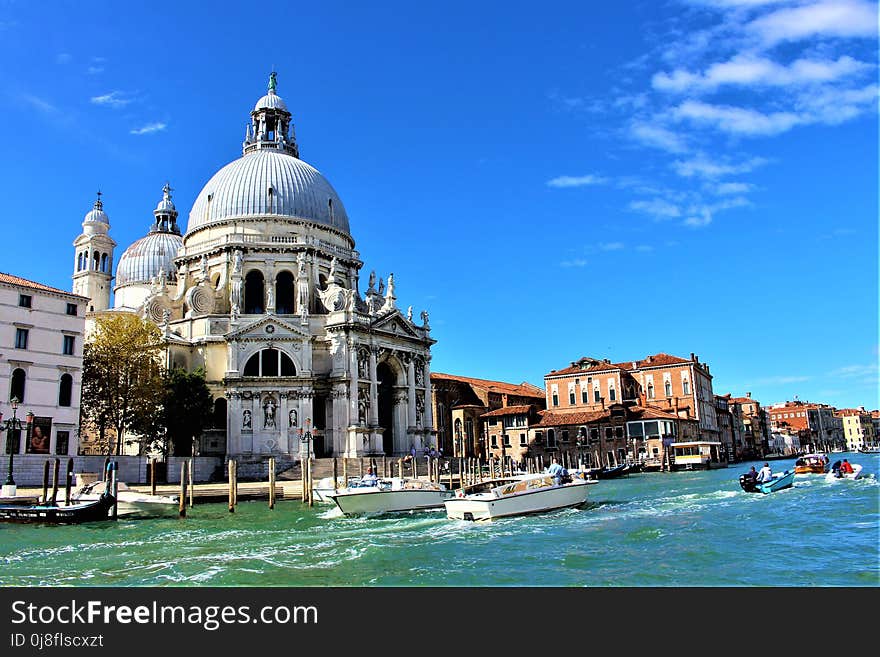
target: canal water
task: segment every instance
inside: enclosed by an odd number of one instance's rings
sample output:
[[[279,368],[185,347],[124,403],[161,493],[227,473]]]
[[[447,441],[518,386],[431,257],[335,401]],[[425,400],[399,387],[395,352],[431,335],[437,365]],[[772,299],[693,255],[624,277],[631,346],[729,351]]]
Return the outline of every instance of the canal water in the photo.
[[[244,502],[231,515],[224,504],[203,504],[188,510],[187,518],[124,520],[67,527],[0,525],[0,586],[543,586],[588,587],[653,586],[880,586],[880,454],[830,454],[864,466],[862,480],[826,482],[824,475],[797,475],[793,488],[768,495],[748,494],[739,489],[738,478],[754,462],[706,472],[640,473],[590,486],[590,501],[585,508],[479,524],[449,520],[442,511],[405,514],[392,517],[346,518],[324,504],[309,508],[298,501],[279,501],[271,511],[265,502]],[[794,459],[770,462],[775,472],[793,468]]]

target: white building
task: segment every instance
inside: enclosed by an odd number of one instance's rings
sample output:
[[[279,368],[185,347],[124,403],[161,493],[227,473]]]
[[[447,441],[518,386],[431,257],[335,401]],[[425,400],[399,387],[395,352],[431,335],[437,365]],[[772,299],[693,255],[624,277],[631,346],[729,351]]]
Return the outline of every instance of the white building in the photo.
[[[350,230],[349,218],[338,194],[322,174],[300,159],[289,110],[277,92],[274,72],[267,91],[250,113],[240,157],[217,171],[194,201],[184,236],[176,227],[177,214],[167,184],[150,233],[130,246],[118,260],[113,311],[137,312],[164,329],[168,365],[203,369],[215,400],[215,418],[223,418],[202,442],[200,453],[259,459],[272,455],[298,459],[306,429],[312,432],[311,452],[318,456],[357,456],[371,454],[402,454],[434,442],[430,397],[430,330],[427,311],[414,321],[411,306],[405,314],[398,309],[393,273],[377,281],[372,272],[364,295],[358,289],[362,263]],[[93,296],[94,312],[106,312],[110,302]]]
[[[0,407],[4,420],[13,416],[10,400],[15,397],[20,401],[16,417],[24,423],[29,411],[35,415],[29,437],[27,430],[14,432],[12,436],[3,436],[4,453],[8,454],[10,446],[14,454],[76,455],[78,451],[78,426],[81,391],[84,327],[88,298],[5,273],[0,274]]]

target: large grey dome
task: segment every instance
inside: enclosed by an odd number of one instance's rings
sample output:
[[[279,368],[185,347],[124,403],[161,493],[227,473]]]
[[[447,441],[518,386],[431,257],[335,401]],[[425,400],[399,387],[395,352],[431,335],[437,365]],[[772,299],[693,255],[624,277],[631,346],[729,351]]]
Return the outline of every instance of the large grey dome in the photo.
[[[349,233],[349,220],[339,197],[328,181],[311,165],[280,150],[266,149],[251,152],[225,166],[210,179],[198,196],[190,213],[187,229],[187,235],[200,227],[239,218],[277,215],[301,219],[325,225]]]
[[[177,269],[172,260],[176,257],[178,248],[182,245],[182,236],[169,232],[152,232],[146,236],[137,240],[126,249],[118,263],[115,281],[115,287],[138,283],[150,283],[163,270],[167,281],[175,281],[177,277]]]

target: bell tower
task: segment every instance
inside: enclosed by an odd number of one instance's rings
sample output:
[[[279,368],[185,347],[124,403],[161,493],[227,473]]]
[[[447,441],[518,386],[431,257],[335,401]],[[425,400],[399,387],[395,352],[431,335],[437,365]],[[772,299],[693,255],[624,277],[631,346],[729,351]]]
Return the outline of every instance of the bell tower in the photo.
[[[109,235],[110,224],[108,215],[103,211],[102,193],[99,191],[92,210],[86,214],[82,223],[83,233],[73,242],[75,253],[72,293],[90,298],[88,311],[99,311],[109,309],[113,266],[113,254],[116,243]]]

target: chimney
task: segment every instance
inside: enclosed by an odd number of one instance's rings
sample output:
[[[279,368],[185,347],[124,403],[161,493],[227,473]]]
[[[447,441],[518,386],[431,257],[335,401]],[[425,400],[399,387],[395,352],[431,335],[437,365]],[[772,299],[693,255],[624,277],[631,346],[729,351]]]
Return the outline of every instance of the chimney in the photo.
[[[632,369],[636,369],[637,367],[637,363],[636,361],[632,361],[631,364]]]
[[[747,392],[746,395],[747,398],[751,398],[751,392]]]
[[[647,360],[648,363],[652,363],[653,361],[653,355],[649,355],[646,360]]]

